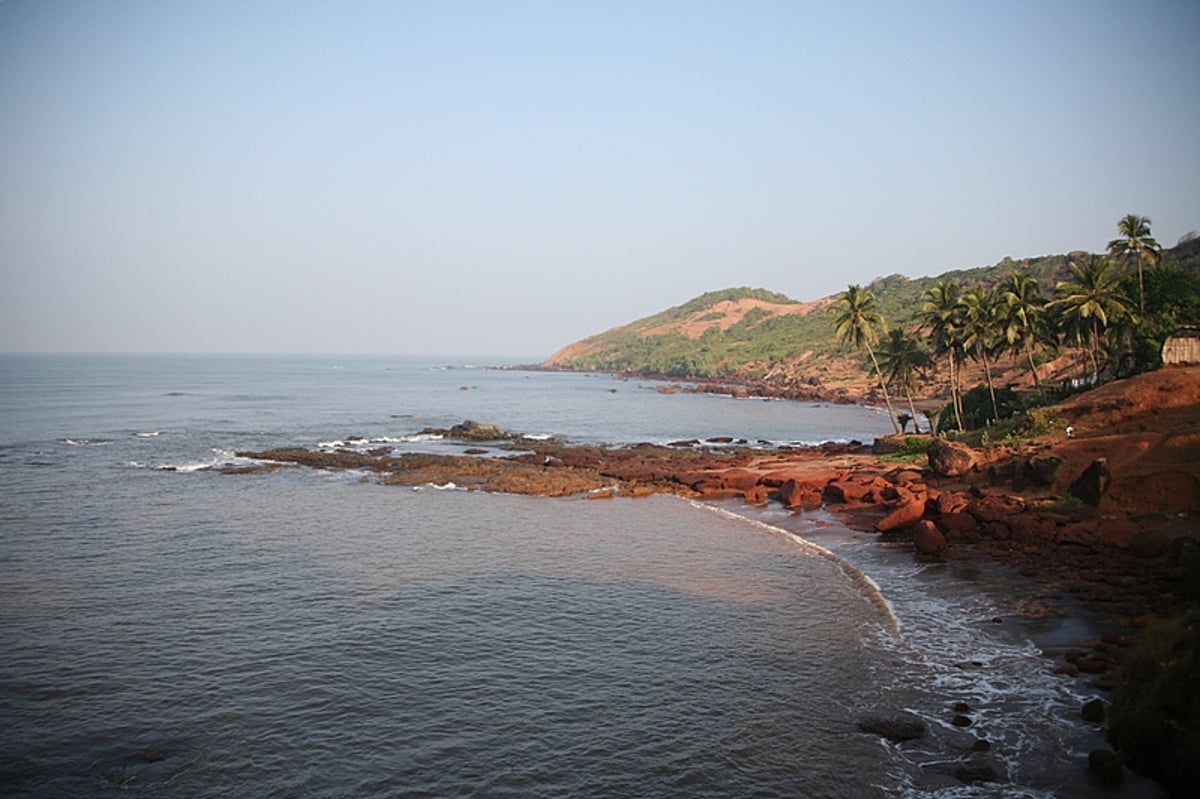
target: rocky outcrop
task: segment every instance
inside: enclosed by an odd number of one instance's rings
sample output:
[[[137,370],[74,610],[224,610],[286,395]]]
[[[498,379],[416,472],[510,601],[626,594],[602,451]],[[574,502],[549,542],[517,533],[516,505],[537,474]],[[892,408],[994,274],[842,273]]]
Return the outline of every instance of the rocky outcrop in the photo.
[[[938,438],[933,441],[927,452],[929,466],[935,474],[944,477],[956,477],[964,475],[974,469],[978,461],[976,453],[968,446],[959,442]]]
[[[1085,503],[1094,507],[1099,507],[1102,498],[1112,484],[1112,474],[1108,467],[1107,458],[1098,458],[1075,480],[1069,485],[1069,493]]]

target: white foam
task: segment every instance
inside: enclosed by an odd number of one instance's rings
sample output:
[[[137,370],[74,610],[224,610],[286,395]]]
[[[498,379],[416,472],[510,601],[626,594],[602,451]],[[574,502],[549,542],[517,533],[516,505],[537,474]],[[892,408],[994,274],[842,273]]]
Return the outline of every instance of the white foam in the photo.
[[[142,438],[152,438],[160,436],[162,431],[153,431],[151,432],[135,432],[135,437]]]
[[[717,506],[691,500],[692,504],[726,518],[746,523],[785,537],[795,542],[803,550],[812,555],[826,559],[836,564],[845,576],[858,586],[863,589],[869,601],[886,615],[890,628],[899,636],[901,632],[901,624],[891,603],[874,580],[863,571],[832,551],[792,532],[759,520],[749,518]]]
[[[95,440],[84,438],[79,439],[65,438],[64,443],[71,446],[106,446],[112,442],[108,440],[100,439]]]

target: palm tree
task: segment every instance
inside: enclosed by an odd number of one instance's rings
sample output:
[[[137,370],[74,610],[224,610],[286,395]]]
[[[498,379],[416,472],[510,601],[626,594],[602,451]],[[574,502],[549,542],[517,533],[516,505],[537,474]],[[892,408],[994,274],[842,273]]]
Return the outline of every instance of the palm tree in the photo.
[[[882,344],[880,354],[881,367],[886,374],[889,383],[902,389],[906,397],[916,433],[920,433],[918,418],[912,394],[917,387],[918,380],[932,364],[931,357],[915,336],[899,328],[894,328],[888,331],[888,336]],[[901,420],[902,428],[905,423]]]
[[[996,292],[987,292],[981,287],[975,287],[963,293],[959,300],[962,317],[962,348],[975,359],[982,361],[985,369],[985,377],[993,409],[993,421],[998,420],[998,406],[995,394],[991,370],[990,356],[995,354],[1002,339],[997,314]]]
[[[1040,295],[1038,280],[1028,273],[1012,272],[998,285],[1000,318],[1004,340],[1014,356],[1021,351],[1026,355],[1035,389],[1040,389],[1040,382],[1034,359],[1034,349],[1042,338],[1044,323],[1042,311],[1044,302]]]
[[[1077,339],[1085,338],[1090,346],[1090,353],[1093,370],[1093,380],[1098,382],[1100,369],[1099,363],[1100,331],[1107,328],[1116,318],[1129,313],[1129,300],[1118,291],[1118,277],[1113,274],[1112,262],[1105,257],[1092,256],[1086,265],[1071,263],[1070,268],[1076,280],[1060,282],[1056,288],[1056,299],[1049,303],[1051,307],[1058,309],[1068,330],[1073,330]]]
[[[961,322],[958,305],[959,285],[953,280],[940,280],[922,294],[922,306],[917,316],[924,328],[929,330],[932,344],[936,355],[945,355],[948,361],[952,403],[959,431],[963,429],[961,400],[959,390],[957,368],[961,359]]]
[[[840,295],[830,310],[837,315],[834,321],[835,331],[840,341],[856,350],[866,349],[878,377],[890,418],[897,435],[901,432],[872,344],[878,341],[878,331],[886,329],[886,322],[878,312],[874,294],[858,285],[849,285],[847,291]]]
[[[1144,303],[1145,293],[1143,264],[1148,261],[1151,265],[1157,264],[1161,256],[1161,247],[1151,234],[1149,218],[1133,214],[1128,214],[1118,222],[1118,230],[1121,237],[1110,241],[1107,246],[1108,253],[1115,256],[1123,256],[1127,259],[1136,255],[1139,281],[1139,310],[1144,312]]]

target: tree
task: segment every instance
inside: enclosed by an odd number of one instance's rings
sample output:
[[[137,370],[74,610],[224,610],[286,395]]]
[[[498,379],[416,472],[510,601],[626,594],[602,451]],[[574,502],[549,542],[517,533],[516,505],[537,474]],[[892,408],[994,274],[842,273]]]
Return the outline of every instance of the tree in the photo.
[[[1157,264],[1161,256],[1161,247],[1151,234],[1149,218],[1133,214],[1128,214],[1117,223],[1120,237],[1109,242],[1107,248],[1109,254],[1128,258],[1136,256],[1139,281],[1139,311],[1145,311],[1144,263]]]
[[[1066,332],[1075,336],[1077,340],[1086,339],[1089,345],[1093,372],[1093,381],[1099,381],[1099,370],[1100,330],[1108,328],[1111,320],[1118,316],[1129,313],[1129,301],[1118,290],[1118,277],[1114,275],[1111,260],[1093,255],[1084,266],[1073,262],[1069,268],[1076,279],[1060,282],[1056,288],[1056,299],[1049,304],[1059,312]]]
[[[981,287],[975,287],[963,293],[959,300],[962,320],[962,346],[964,351],[983,363],[988,391],[991,398],[993,410],[992,420],[999,420],[999,410],[996,398],[991,369],[991,358],[997,351],[1002,341],[997,312],[996,293],[986,291]]]
[[[840,295],[831,309],[835,315],[834,326],[838,340],[858,351],[865,349],[869,356],[880,384],[891,421],[897,434],[901,433],[889,394],[872,345],[878,341],[879,331],[886,330],[886,322],[878,311],[874,294],[858,285],[849,285],[847,291]]]
[[[899,386],[906,396],[914,427],[914,432],[920,433],[918,417],[912,395],[920,377],[932,364],[931,357],[915,336],[899,328],[892,328],[881,345],[880,364],[887,377],[888,383],[894,386]],[[901,427],[905,425],[901,414]]]
[[[1041,296],[1037,279],[1028,273],[1012,272],[998,286],[998,297],[1001,331],[1006,344],[1014,356],[1021,351],[1026,355],[1035,389],[1041,388],[1034,357],[1034,351],[1043,338],[1044,321],[1043,312],[1044,301]]]
[[[945,355],[948,359],[951,397],[958,429],[963,431],[962,409],[958,381],[957,368],[961,360],[961,322],[958,303],[960,286],[953,280],[940,280],[922,294],[922,306],[917,316],[923,327],[928,329],[936,355]]]

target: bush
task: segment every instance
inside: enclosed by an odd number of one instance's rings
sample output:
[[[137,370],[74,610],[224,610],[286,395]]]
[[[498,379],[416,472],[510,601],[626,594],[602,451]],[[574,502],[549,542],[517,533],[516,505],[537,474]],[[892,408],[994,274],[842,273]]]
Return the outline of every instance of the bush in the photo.
[[[1200,700],[1200,611],[1193,609],[1186,616],[1159,622],[1147,629],[1126,657],[1110,713],[1109,739],[1129,767],[1156,780],[1174,795],[1191,795],[1200,782]]]

